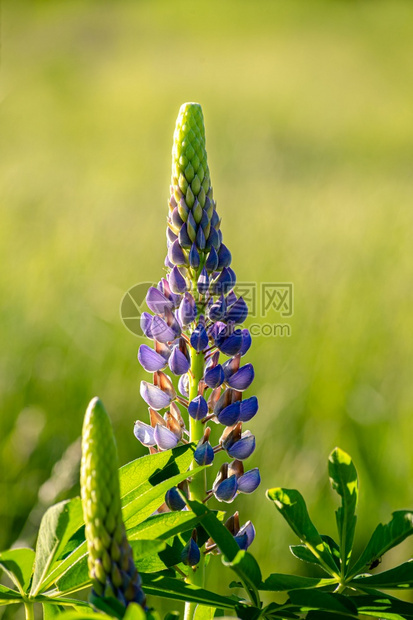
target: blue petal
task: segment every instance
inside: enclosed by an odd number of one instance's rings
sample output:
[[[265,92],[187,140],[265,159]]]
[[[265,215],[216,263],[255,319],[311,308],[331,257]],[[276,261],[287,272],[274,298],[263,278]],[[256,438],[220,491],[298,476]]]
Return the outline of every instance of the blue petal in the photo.
[[[204,233],[201,226],[199,226],[198,229],[196,239],[196,245],[199,250],[203,251],[205,248],[206,242]]]
[[[237,492],[237,480],[235,475],[233,475],[228,478],[222,481],[217,487],[214,493],[216,498],[220,501],[228,502],[232,502]]]
[[[251,545],[255,537],[255,529],[251,521],[248,521],[241,527],[236,536],[240,536],[247,535],[248,543],[248,547]]]
[[[217,346],[221,352],[227,355],[236,355],[240,351],[242,344],[242,335],[240,330],[235,330],[231,335],[223,338],[221,333],[215,341]]]
[[[194,269],[198,269],[198,268],[200,264],[200,257],[197,249],[195,245],[196,244],[193,244],[189,253],[189,262],[190,266]]]
[[[164,314],[166,308],[172,309],[173,305],[171,301],[167,299],[163,293],[156,288],[152,286],[148,290],[146,297],[146,302],[150,310],[156,314]]]
[[[194,566],[198,564],[200,560],[200,551],[198,546],[192,538],[191,538],[185,546],[181,554],[181,559],[183,563],[190,566]]]
[[[249,330],[245,328],[241,330],[242,334],[242,344],[240,352],[242,356],[246,354],[250,347],[252,342],[252,339]]]
[[[218,365],[212,368],[206,370],[204,376],[204,380],[207,386],[213,388],[219,387],[223,383],[224,379],[224,372],[222,367],[219,363]]]
[[[157,444],[154,438],[154,429],[149,425],[142,422],[139,420],[134,423],[134,433],[135,437],[139,440],[141,444],[147,447],[151,447]]]
[[[190,293],[185,293],[179,308],[177,312],[179,320],[182,326],[185,326],[191,323],[195,319],[197,312],[196,304],[194,299]]]
[[[208,291],[209,285],[209,278],[206,270],[204,266],[203,268],[197,282],[197,288],[199,293],[203,295],[204,294]]]
[[[236,324],[240,324],[244,322],[248,315],[248,307],[246,303],[241,296],[229,309],[226,314],[225,319],[226,321],[230,321]]]
[[[208,465],[212,463],[214,459],[214,452],[211,445],[208,440],[207,442],[198,445],[194,453],[194,459],[198,465]]]
[[[213,272],[217,270],[219,260],[218,257],[217,253],[214,247],[212,247],[209,253],[205,263],[205,267],[209,273]]]
[[[164,369],[167,363],[164,357],[159,354],[147,345],[144,344],[139,347],[138,353],[138,359],[143,368],[148,372],[153,372]]]
[[[254,452],[255,448],[255,437],[248,431],[246,431],[239,440],[233,443],[226,447],[224,441],[223,447],[232,458],[240,460],[245,460]]]
[[[232,259],[231,254],[228,248],[223,244],[221,244],[218,254],[218,260],[219,258],[218,266],[219,271],[225,267],[229,267]]]
[[[224,408],[218,413],[217,418],[220,424],[227,426],[232,426],[238,422],[240,415],[240,401],[237,401]]]
[[[144,311],[141,315],[140,320],[140,324],[142,331],[146,337],[153,339],[151,328],[153,317],[152,315]]]
[[[182,248],[186,249],[190,249],[192,245],[192,242],[188,234],[187,229],[187,225],[184,223],[181,228],[179,232],[179,237],[178,235],[179,242]]]
[[[203,351],[208,345],[208,336],[204,326],[199,323],[192,333],[190,339],[191,346],[198,352]]]
[[[235,275],[233,271],[229,268],[225,267],[220,274],[218,278],[214,282],[212,288],[212,292],[215,296],[222,293],[225,294],[234,286],[235,282]]]
[[[162,343],[172,342],[178,336],[173,328],[168,326],[165,320],[160,317],[156,315],[153,319],[151,327],[151,330],[153,338]]]
[[[169,285],[172,292],[176,294],[180,294],[185,292],[187,288],[186,280],[182,275],[177,266],[174,266],[168,277]]]
[[[196,420],[201,420],[207,415],[208,411],[208,406],[206,401],[203,396],[199,395],[193,399],[189,404],[188,408],[188,412],[191,417]]]
[[[213,321],[219,321],[224,318],[226,310],[226,304],[225,299],[222,294],[219,299],[209,307],[208,312],[208,317]]]
[[[167,491],[165,495],[165,501],[170,510],[175,511],[180,511],[185,508],[186,504],[182,496],[177,487],[173,487]]]
[[[169,359],[169,367],[173,374],[178,376],[187,373],[189,369],[190,363],[187,358],[180,350],[177,345],[173,350],[171,355]]]
[[[245,493],[252,493],[259,485],[261,481],[259,470],[258,468],[253,468],[238,478],[238,491]]]
[[[245,533],[241,535],[241,536],[237,534],[234,538],[241,550],[247,550],[248,546],[248,537],[246,533]]]
[[[187,262],[187,260],[184,253],[182,248],[179,243],[179,240],[176,240],[169,246],[168,251],[168,257],[170,261],[173,265],[184,266]]]
[[[258,400],[256,396],[253,396],[245,400],[241,401],[241,408],[239,421],[243,422],[247,422],[254,417],[258,410]]]
[[[242,367],[234,374],[227,380],[228,385],[234,389],[238,391],[243,391],[247,389],[251,384],[254,378],[254,370],[252,364],[248,363]]]
[[[158,410],[168,407],[172,399],[167,393],[163,391],[158,387],[145,381],[141,381],[140,388],[140,393],[142,397],[149,406],[153,409]]]

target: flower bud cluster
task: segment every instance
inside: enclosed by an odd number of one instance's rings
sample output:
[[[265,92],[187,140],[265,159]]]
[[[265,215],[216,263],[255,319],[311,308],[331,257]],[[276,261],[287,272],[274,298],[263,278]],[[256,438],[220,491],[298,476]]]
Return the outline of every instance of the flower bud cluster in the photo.
[[[152,381],[142,381],[140,392],[149,409],[149,424],[139,420],[135,423],[134,432],[138,440],[153,451],[170,449],[190,439],[186,424],[203,424],[203,432],[194,454],[195,461],[200,465],[211,465],[217,452],[225,452],[229,461],[221,466],[207,498],[213,497],[222,502],[232,502],[238,493],[252,493],[261,482],[258,468],[244,470],[245,461],[255,450],[255,437],[242,426],[254,417],[259,408],[256,396],[243,397],[254,380],[253,364],[242,362],[251,345],[251,334],[242,326],[248,314],[247,303],[233,291],[237,276],[231,268],[231,254],[222,241],[222,234],[211,187],[205,147],[205,137],[201,107],[197,104],[185,104],[179,113],[175,134],[167,235],[168,252],[165,262],[167,273],[156,286],[149,288],[146,299],[149,311],[140,316],[143,333],[153,341],[153,346],[143,345],[139,348],[138,359],[144,369],[152,374]],[[247,524],[233,533],[241,548],[247,548],[254,538],[254,526]],[[184,502],[178,490],[167,493],[166,502],[170,510],[183,509]],[[211,445],[211,423],[219,425],[223,428],[216,446]],[[202,361],[202,376],[197,377],[196,395],[190,388],[194,381],[193,362],[198,367]],[[193,552],[196,541],[193,536],[187,546],[191,561],[197,556]],[[175,388],[172,376],[178,377]]]

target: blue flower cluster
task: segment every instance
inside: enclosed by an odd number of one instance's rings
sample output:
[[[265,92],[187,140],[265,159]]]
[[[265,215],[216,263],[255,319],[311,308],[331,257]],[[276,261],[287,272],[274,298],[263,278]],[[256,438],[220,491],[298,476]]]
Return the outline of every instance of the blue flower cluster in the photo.
[[[138,440],[153,451],[170,449],[189,440],[186,423],[203,425],[203,432],[193,456],[199,465],[210,465],[218,452],[224,451],[230,460],[221,466],[206,499],[213,496],[221,502],[232,502],[238,493],[252,493],[261,482],[258,468],[244,470],[244,462],[255,450],[255,437],[242,426],[254,417],[258,410],[257,396],[243,397],[254,380],[253,364],[242,362],[251,345],[251,334],[242,326],[248,314],[247,303],[233,291],[237,276],[231,268],[231,254],[223,242],[206,161],[205,138],[201,107],[197,104],[185,104],[181,109],[175,132],[172,179],[167,234],[168,253],[165,262],[167,273],[156,286],[149,289],[145,300],[150,311],[141,315],[142,331],[153,343],[152,347],[144,344],[139,348],[138,359],[145,370],[153,374],[152,382],[142,381],[140,392],[149,409],[149,424],[137,420],[133,431]],[[228,526],[241,548],[247,548],[254,538],[254,529],[250,521],[240,528],[237,512]],[[182,510],[185,505],[179,490],[173,489],[166,495],[166,503],[171,510]],[[223,426],[222,432],[216,446],[210,443],[212,423]],[[195,541],[192,537],[187,546],[189,556],[198,558],[194,549]],[[201,361],[202,374],[194,378],[193,361],[199,369]],[[183,418],[181,406],[188,412],[187,423]],[[171,375],[179,377],[176,389]],[[189,388],[197,379],[196,391]]]

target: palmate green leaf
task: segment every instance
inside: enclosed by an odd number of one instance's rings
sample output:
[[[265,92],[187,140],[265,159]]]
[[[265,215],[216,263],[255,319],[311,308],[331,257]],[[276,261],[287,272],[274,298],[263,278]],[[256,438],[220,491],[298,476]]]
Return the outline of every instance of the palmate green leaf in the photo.
[[[368,576],[364,575],[357,576],[350,584],[354,584],[354,586],[360,588],[365,587],[369,588],[390,589],[396,589],[405,590],[413,587],[413,560],[410,560],[392,569],[373,575]]]
[[[0,584],[0,605],[7,605],[15,603],[22,603],[22,598],[20,594],[14,590],[5,586]]]
[[[274,488],[267,491],[267,497],[274,502],[275,506],[296,534],[310,550],[327,572],[333,576],[338,577],[336,564],[328,546],[323,540],[311,520],[303,497],[297,490],[293,490],[281,488]]]
[[[259,585],[258,589],[261,591],[271,591],[278,592],[298,589],[317,588],[323,587],[337,583],[335,579],[315,578],[305,577],[293,575],[273,573],[264,582]]]
[[[402,542],[409,536],[413,534],[413,511],[400,510],[392,513],[392,518],[389,523],[378,525],[364,551],[349,572],[349,579],[362,572],[385,553]]]
[[[226,609],[234,609],[238,605],[238,601],[231,598],[219,595],[199,587],[174,578],[151,574],[141,573],[144,591],[148,595],[153,595],[175,600],[182,601],[195,602],[204,605],[218,607]]]
[[[321,568],[325,571],[326,570],[318,558],[314,556],[308,547],[304,543],[299,545],[290,545],[290,551],[294,556],[302,561],[319,566]],[[339,547],[335,541],[330,537],[325,535],[321,535],[321,538],[327,546],[336,565],[337,571],[341,570],[340,569],[340,551]]]
[[[328,465],[331,486],[341,497],[341,505],[336,512],[336,518],[340,544],[341,559],[342,563],[341,572],[344,575],[350,560],[353,545],[355,529],[357,518],[355,514],[358,500],[358,481],[357,472],[350,456],[339,448],[335,448],[330,455]]]
[[[56,618],[61,616],[61,614],[65,612],[65,607],[57,604],[48,603],[44,603],[42,604],[43,610],[43,620],[53,620]]]
[[[71,537],[79,528],[83,522],[82,507],[80,498],[74,498],[73,500],[65,501],[59,503],[49,508],[43,517],[40,526],[36,549],[35,564],[33,580],[31,590],[31,596],[35,597],[38,593],[47,588],[48,584],[47,577],[52,570],[55,562]]]
[[[25,593],[29,587],[33,569],[35,554],[34,550],[27,548],[18,548],[9,550],[0,553],[0,569],[4,570],[4,571],[16,586],[21,594]]]

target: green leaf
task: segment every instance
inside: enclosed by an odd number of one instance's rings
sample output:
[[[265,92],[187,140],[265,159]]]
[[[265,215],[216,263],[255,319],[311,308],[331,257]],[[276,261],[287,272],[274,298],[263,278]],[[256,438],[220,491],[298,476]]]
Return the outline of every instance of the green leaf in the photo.
[[[148,595],[153,595],[175,600],[193,602],[203,605],[219,607],[227,609],[233,609],[238,605],[237,601],[231,598],[222,596],[191,584],[173,578],[160,575],[141,573],[144,591]]]
[[[315,588],[327,586],[336,583],[335,579],[314,578],[274,573],[269,576],[263,583],[259,585],[258,589],[262,591],[286,591],[298,589]]]
[[[0,566],[17,587],[20,593],[24,594],[27,590],[29,586],[34,564],[35,552],[29,548],[18,548],[10,550],[4,551],[0,553]]]
[[[368,576],[364,575],[357,576],[351,583],[356,587],[360,587],[392,589],[399,589],[403,590],[413,588],[413,559],[412,559],[392,569],[373,575]]]
[[[141,538],[146,539],[167,539],[189,529],[192,529],[202,520],[191,511],[177,511],[164,513],[148,517],[144,522],[134,527],[127,530],[127,536],[130,541],[137,540]]]
[[[203,503],[195,501],[189,501],[188,504],[192,510],[198,517],[202,518],[202,525],[209,535],[214,541],[229,562],[232,562],[236,557],[240,549],[237,543],[229,531],[218,518],[215,513],[207,508]]]
[[[46,579],[52,569],[56,559],[63,550],[70,538],[83,523],[82,507],[80,497],[75,499],[58,503],[47,510],[41,522],[36,548],[35,565],[33,580],[31,591],[31,596],[35,597],[38,593],[47,588],[50,582]]]
[[[152,486],[187,470],[193,459],[194,448],[190,445],[185,445],[166,451],[144,456],[133,461],[125,465],[119,469],[120,489],[122,499],[128,495],[136,491],[139,486],[146,483],[150,480]]]
[[[402,601],[396,598],[380,594],[378,595],[372,595],[349,597],[349,600],[351,600],[357,608],[359,614],[367,615],[387,620],[403,620],[413,618],[413,604],[408,602]]]
[[[353,545],[355,529],[357,518],[355,515],[358,499],[358,483],[357,472],[350,456],[339,448],[335,448],[330,455],[328,465],[331,486],[341,497],[341,505],[336,512],[336,519],[339,536],[342,565],[342,574],[344,575],[350,560]]]
[[[65,607],[57,604],[48,603],[44,603],[42,604],[43,610],[43,620],[53,620],[61,615],[61,613],[65,611]]]
[[[234,559],[230,562],[223,557],[223,564],[233,569],[247,587],[247,589],[253,596],[254,604],[259,604],[259,597],[257,593],[257,589],[261,585],[262,579],[261,571],[257,562],[252,554],[244,550],[239,550]]]
[[[207,466],[202,466],[177,474],[153,487],[150,480],[136,489],[121,501],[127,501],[130,503],[124,504],[122,512],[126,528],[130,528],[142,522],[154,512],[164,500],[165,493],[172,487],[178,484],[189,477],[192,477],[205,470]]]
[[[95,612],[93,611],[89,612],[89,611],[84,610],[82,611],[70,611],[60,614],[60,618],[63,620],[108,620],[109,616],[107,614]]]
[[[318,590],[304,589],[302,590],[294,590],[289,593],[290,601],[292,605],[299,607],[301,612],[305,612],[313,610],[320,610],[334,612],[347,617],[358,618],[356,604],[346,596],[340,594],[326,593]]]
[[[275,506],[296,534],[301,540],[310,550],[329,574],[338,577],[336,565],[328,546],[323,540],[312,522],[309,516],[303,496],[296,490],[278,488],[274,488],[267,491],[267,497],[274,502]]]
[[[75,563],[57,580],[56,585],[60,593],[73,592],[80,590],[90,585],[91,581],[88,572],[87,555],[84,555]],[[139,540],[130,542],[134,553],[134,558],[140,571],[140,563],[143,563],[144,559],[148,556],[156,555],[165,548],[166,544],[164,541],[152,540]]]
[[[385,553],[402,542],[409,536],[413,534],[413,512],[401,510],[393,513],[390,522],[386,524],[379,524],[373,534],[363,553],[350,571],[349,579],[362,572]]]
[[[6,605],[16,603],[22,603],[22,598],[20,594],[14,590],[5,586],[0,584],[0,605]]]

